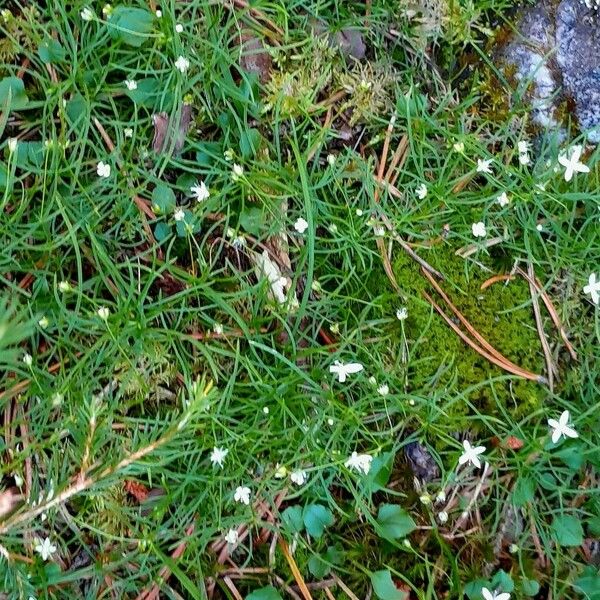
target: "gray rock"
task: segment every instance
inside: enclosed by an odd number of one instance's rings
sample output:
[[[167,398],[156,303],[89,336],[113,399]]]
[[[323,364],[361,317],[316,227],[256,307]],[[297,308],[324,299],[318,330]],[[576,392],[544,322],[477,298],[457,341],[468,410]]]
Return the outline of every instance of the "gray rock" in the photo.
[[[514,70],[515,79],[525,87],[532,84],[526,96],[531,105],[533,120],[539,126],[558,132],[564,138],[564,133],[558,111],[559,104],[569,99],[573,102],[578,123],[582,131],[586,131],[590,142],[600,143],[600,14],[578,0],[563,0],[559,3],[548,0],[540,0],[536,6],[527,9],[523,12],[517,27],[518,33],[500,54],[506,66]]]

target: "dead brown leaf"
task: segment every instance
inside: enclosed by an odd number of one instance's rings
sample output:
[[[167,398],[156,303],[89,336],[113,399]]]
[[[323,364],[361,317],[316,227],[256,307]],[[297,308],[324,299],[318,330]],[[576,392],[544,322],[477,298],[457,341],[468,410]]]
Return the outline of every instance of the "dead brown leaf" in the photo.
[[[181,107],[179,121],[176,131],[171,123],[171,119],[166,112],[157,113],[152,116],[154,127],[154,135],[152,143],[153,150],[158,154],[166,152],[172,148],[172,154],[178,154],[183,148],[186,137],[192,121],[192,106],[184,103]]]
[[[272,63],[271,56],[262,40],[254,35],[249,31],[245,31],[241,37],[241,50],[240,65],[243,70],[251,74],[257,75],[261,83],[266,83],[270,78]]]

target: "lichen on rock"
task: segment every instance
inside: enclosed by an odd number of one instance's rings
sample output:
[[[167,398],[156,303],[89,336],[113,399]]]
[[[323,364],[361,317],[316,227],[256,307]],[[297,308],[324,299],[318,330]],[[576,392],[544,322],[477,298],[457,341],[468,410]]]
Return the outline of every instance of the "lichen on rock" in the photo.
[[[563,0],[557,3],[546,0],[540,0],[536,5],[523,11],[517,26],[517,33],[499,54],[504,66],[511,69],[517,82],[528,86],[524,96],[531,106],[533,122],[542,128],[559,133],[559,137],[566,137],[560,107],[570,100],[574,107],[574,115],[581,130],[586,132],[588,141],[595,143],[600,142],[600,25],[596,10],[577,0]]]

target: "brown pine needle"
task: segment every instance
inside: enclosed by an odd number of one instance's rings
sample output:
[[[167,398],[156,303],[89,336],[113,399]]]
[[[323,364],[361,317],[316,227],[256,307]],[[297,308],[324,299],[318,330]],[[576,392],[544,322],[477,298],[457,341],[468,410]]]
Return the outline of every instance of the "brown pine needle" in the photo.
[[[384,179],[384,174],[390,142],[391,136],[396,118],[394,114],[390,120],[387,129],[381,156],[379,163],[378,170],[376,178],[377,183],[380,184]],[[375,188],[374,197],[374,202],[378,204],[379,196],[379,186]]]
[[[534,284],[550,315],[556,328],[559,332],[573,360],[578,361],[578,356],[574,348],[568,338],[557,311],[552,301],[535,275],[530,279],[529,275],[519,267],[517,267],[517,272],[530,282]]]
[[[528,282],[532,301],[532,306],[537,329],[545,359],[549,385],[550,390],[553,391],[554,385],[554,377],[558,375],[557,368],[553,360],[549,344],[546,336],[544,330],[538,298],[538,291],[535,286],[534,279],[535,275],[533,270],[533,266],[530,262],[528,265],[528,272],[529,278]]]
[[[394,186],[397,180],[408,155],[408,138],[405,133],[401,139],[393,156],[387,173],[384,180],[392,186]]]
[[[351,600],[359,600],[358,598],[342,580],[334,573],[331,575],[338,585],[346,594]]]
[[[500,274],[489,278],[481,284],[480,289],[485,290],[486,289],[495,283],[503,281],[510,281],[514,279],[515,275],[505,274]]]
[[[538,381],[539,377],[543,377],[529,372],[515,364],[494,348],[473,326],[451,301],[442,289],[429,273],[424,270],[422,271],[430,282],[452,311],[458,318],[468,331],[490,355],[494,356],[497,360],[506,367],[510,367],[513,373],[516,370],[528,374],[528,378]]]
[[[444,312],[436,302],[423,290],[423,294],[428,301],[441,316],[456,334],[468,345],[486,359],[502,369],[507,371],[515,375],[537,382],[545,382],[545,378],[539,375],[534,374],[524,370],[511,364],[507,364],[499,359],[495,356],[487,352],[470,339]]]
[[[280,547],[289,565],[295,580],[301,593],[305,600],[312,600],[312,597],[300,572],[295,561],[290,552],[287,544],[284,539],[280,537],[278,541]]]

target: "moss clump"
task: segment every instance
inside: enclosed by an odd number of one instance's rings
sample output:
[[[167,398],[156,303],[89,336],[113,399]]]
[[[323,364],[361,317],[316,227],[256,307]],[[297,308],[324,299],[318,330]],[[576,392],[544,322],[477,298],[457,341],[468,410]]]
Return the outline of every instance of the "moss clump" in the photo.
[[[507,374],[465,344],[421,295],[426,290],[453,320],[458,321],[422,274],[414,261],[404,253],[398,253],[393,266],[397,280],[406,297],[409,315],[404,324],[410,355],[407,365],[407,379],[409,390],[440,389],[461,393],[473,386],[466,399],[486,414],[496,414],[499,404],[506,407],[514,417],[518,418],[539,407],[546,392],[545,386],[522,379],[491,382],[490,379]],[[439,246],[428,252],[426,259],[446,277],[442,287],[453,303],[489,343],[510,360],[534,373],[541,373],[545,365],[531,307],[528,285],[524,280],[516,278],[507,285],[499,282],[481,291],[480,286],[489,276],[507,269],[503,264],[502,257],[480,259],[492,269],[492,273],[485,273],[454,254],[454,250],[446,246]],[[468,410],[462,402],[452,410]]]

